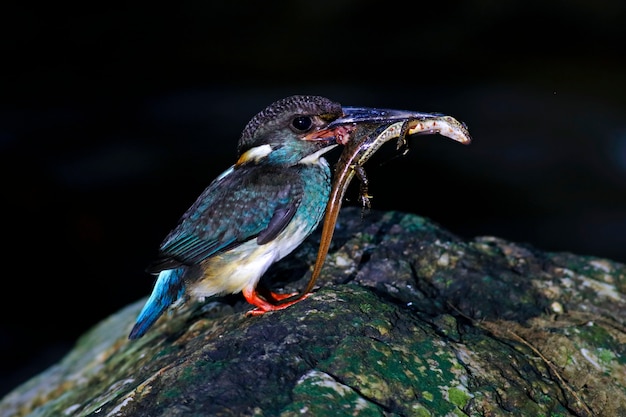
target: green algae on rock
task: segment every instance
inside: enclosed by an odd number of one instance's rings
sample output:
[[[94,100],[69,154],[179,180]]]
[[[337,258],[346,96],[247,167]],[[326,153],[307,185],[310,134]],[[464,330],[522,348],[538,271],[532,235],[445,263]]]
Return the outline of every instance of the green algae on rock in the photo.
[[[174,311],[141,340],[129,341],[125,338],[142,302],[137,302],[100,323],[80,339],[73,351],[57,364],[11,392],[0,401],[0,416],[241,416],[541,416],[626,416],[626,266],[609,260],[566,253],[551,253],[494,237],[462,239],[422,217],[404,213],[372,211],[362,219],[359,208],[343,208],[329,255],[318,281],[319,287],[309,298],[284,310],[249,319],[243,313],[246,304],[235,297],[220,298]],[[301,287],[316,253],[319,233],[270,271],[266,282],[281,286],[287,292]]]

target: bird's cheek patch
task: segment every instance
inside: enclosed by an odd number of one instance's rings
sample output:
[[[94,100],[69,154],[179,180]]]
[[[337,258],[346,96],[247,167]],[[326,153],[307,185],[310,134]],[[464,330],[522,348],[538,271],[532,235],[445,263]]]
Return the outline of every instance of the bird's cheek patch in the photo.
[[[264,158],[272,152],[272,147],[268,144],[254,147],[243,153],[237,161],[236,165],[241,165],[247,162],[254,161],[258,161]]]

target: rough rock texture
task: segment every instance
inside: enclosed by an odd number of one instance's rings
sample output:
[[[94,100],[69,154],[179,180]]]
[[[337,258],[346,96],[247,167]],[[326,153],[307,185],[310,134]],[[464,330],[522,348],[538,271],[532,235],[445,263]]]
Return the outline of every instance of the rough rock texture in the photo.
[[[343,208],[330,252],[315,294],[288,309],[256,317],[246,317],[242,311],[248,307],[239,296],[229,296],[177,310],[161,319],[144,337],[131,343],[126,338],[143,299],[100,323],[79,340],[74,350],[58,364],[13,391],[0,402],[1,416],[391,416],[626,416],[626,266],[608,260],[565,253],[549,253],[489,236],[464,240],[418,216],[396,212],[369,212],[362,218],[358,208]],[[304,287],[316,253],[319,235],[315,235],[293,254],[272,269],[265,283],[290,292]]]

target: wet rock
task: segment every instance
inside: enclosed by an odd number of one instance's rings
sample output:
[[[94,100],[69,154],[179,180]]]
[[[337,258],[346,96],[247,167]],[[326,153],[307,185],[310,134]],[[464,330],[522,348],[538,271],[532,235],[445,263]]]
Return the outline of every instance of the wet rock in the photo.
[[[251,318],[242,313],[250,307],[238,296],[220,297],[167,313],[142,339],[130,342],[126,339],[143,299],[94,326],[61,362],[14,390],[0,402],[1,416],[300,416],[349,415],[353,416],[532,415],[613,416],[626,414],[626,266],[610,260],[564,253],[551,253],[494,237],[460,238],[423,217],[399,212],[367,212],[363,217],[357,208],[343,208],[331,249],[314,295],[287,309]],[[294,291],[305,287],[320,239],[316,234],[290,256],[272,268],[262,283],[276,290]]]

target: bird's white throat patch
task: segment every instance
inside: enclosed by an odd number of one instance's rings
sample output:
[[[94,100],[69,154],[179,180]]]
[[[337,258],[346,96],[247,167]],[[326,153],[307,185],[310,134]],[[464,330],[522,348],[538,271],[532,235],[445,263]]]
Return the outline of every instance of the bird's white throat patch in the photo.
[[[319,160],[320,156],[329,151],[339,145],[335,144],[323,148],[316,152],[303,158],[298,162],[301,164],[317,164]]]

